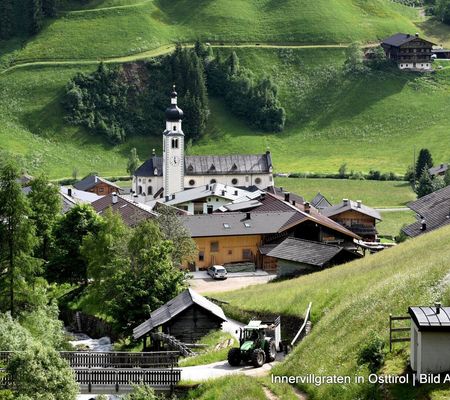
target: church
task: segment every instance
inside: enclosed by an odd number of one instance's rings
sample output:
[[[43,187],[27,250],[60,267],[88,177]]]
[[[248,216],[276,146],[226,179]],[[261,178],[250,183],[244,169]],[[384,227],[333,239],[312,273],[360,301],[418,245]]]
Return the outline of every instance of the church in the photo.
[[[159,198],[171,196],[176,193],[202,185],[218,183],[234,186],[243,187],[255,186],[261,189],[273,186],[273,165],[270,151],[259,155],[194,156],[185,156],[184,143],[184,134],[182,129],[183,111],[177,106],[177,94],[174,87],[171,97],[170,107],[166,109],[165,115],[166,119],[166,128],[163,134],[163,157],[154,155],[143,163],[134,173],[132,189],[138,197],[138,201],[145,202]]]

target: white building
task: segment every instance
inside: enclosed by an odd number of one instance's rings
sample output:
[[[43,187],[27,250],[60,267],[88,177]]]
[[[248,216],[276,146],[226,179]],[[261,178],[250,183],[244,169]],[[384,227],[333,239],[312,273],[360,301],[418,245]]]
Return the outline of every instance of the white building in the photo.
[[[419,377],[422,374],[437,374],[445,372],[450,372],[450,307],[441,307],[438,303],[435,307],[410,307],[409,312],[412,321],[411,325],[410,360],[412,370],[416,372]]]
[[[273,186],[273,168],[270,150],[264,154],[254,155],[197,156],[184,156],[184,134],[182,128],[183,111],[177,106],[177,94],[174,90],[171,94],[171,105],[166,111],[166,128],[163,134],[163,157],[154,155],[143,163],[136,171],[133,177],[132,189],[138,196],[139,201],[144,202],[181,192],[184,190],[209,184],[220,183],[224,185],[243,187],[256,186],[261,189]]]

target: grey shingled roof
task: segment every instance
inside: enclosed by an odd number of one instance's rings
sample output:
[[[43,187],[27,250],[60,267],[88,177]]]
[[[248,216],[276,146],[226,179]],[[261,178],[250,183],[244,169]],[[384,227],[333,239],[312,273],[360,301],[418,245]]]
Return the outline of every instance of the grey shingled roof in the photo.
[[[340,204],[325,208],[320,212],[324,215],[328,217],[332,217],[341,213],[352,210],[371,217],[381,221],[382,219],[380,213],[376,210],[363,204],[359,208],[357,202],[350,200],[348,200],[345,205],[343,201]]]
[[[343,250],[343,247],[295,238],[287,238],[281,243],[267,254],[268,256],[281,259],[322,267]]]
[[[250,219],[247,219],[246,213],[220,213],[185,216],[179,217],[190,233],[192,237],[236,236],[245,235],[271,234],[280,232],[290,225],[292,218],[296,216],[297,212],[293,210],[288,212],[250,213]]]
[[[423,41],[430,43],[431,45],[435,45],[435,44],[424,39],[419,37],[417,37],[413,34],[397,33],[383,40],[382,43],[388,45],[396,47],[399,47],[407,43],[416,39],[420,39]]]
[[[84,191],[86,191],[94,187],[99,183],[102,182],[106,184],[114,187],[117,188],[118,192],[120,192],[121,188],[112,182],[109,181],[101,177],[95,175],[91,175],[78,182],[73,185],[76,189]]]
[[[270,153],[256,155],[234,155],[212,156],[185,156],[185,176],[210,175],[224,175],[228,174],[235,175],[246,174],[269,173],[272,167],[272,161]],[[153,156],[142,164],[136,171],[134,175],[147,177],[156,176],[162,176],[163,172],[163,159],[159,156]],[[155,167],[157,173],[155,175]]]
[[[132,330],[134,339],[139,339],[157,327],[162,325],[170,320],[191,306],[195,304],[201,307],[223,321],[228,321],[222,309],[217,305],[213,303],[190,288],[189,288],[150,314],[150,318]]]
[[[421,198],[408,204],[409,208],[421,216],[425,218],[427,230],[423,231],[421,229],[421,219],[403,228],[404,233],[411,237],[415,237],[421,234],[437,229],[446,225],[450,224],[450,198],[450,185],[446,187]]]
[[[321,209],[326,208],[332,206],[332,205],[319,191],[316,196],[312,199],[311,204],[311,206]]]
[[[444,163],[443,163],[439,165],[431,168],[429,168],[429,171],[430,175],[435,176],[433,175],[444,174],[448,169],[448,165],[450,164]]]
[[[409,307],[408,311],[412,319],[420,331],[441,331],[450,332],[450,307],[441,307],[438,315],[436,312],[436,307]]]

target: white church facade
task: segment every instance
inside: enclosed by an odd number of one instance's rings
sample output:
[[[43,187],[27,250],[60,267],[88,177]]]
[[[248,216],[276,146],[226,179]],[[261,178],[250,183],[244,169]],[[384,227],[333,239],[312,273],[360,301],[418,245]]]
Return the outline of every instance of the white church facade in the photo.
[[[185,156],[184,147],[184,134],[182,129],[183,111],[177,106],[177,94],[174,90],[171,94],[171,106],[165,111],[166,121],[166,128],[163,134],[163,157],[154,155],[143,163],[135,172],[133,178],[132,189],[137,196],[139,201],[145,202],[164,197],[170,196],[181,191],[208,184],[220,183],[226,185],[242,187],[256,186],[262,190],[273,185],[273,165],[270,151],[259,155],[194,156]]]

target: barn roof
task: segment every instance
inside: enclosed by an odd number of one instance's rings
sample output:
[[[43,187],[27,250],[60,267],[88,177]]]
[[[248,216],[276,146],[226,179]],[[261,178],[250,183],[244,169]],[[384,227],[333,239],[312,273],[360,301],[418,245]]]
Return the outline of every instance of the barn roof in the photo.
[[[445,331],[450,332],[450,307],[440,307],[439,313],[436,312],[436,307],[409,307],[408,311],[412,319],[420,331]]]
[[[339,246],[295,238],[287,238],[272,250],[268,252],[268,256],[285,260],[321,267],[332,260],[339,253],[345,249]]]
[[[91,204],[95,211],[100,215],[104,213],[109,208],[111,208],[113,212],[118,212],[126,225],[133,227],[146,220],[157,216],[157,214],[153,212],[149,208],[144,205],[132,202],[117,194],[117,202],[113,204],[113,194],[109,194],[92,203]]]
[[[252,155],[234,155],[212,156],[185,156],[184,160],[185,176],[210,175],[229,175],[252,174],[266,174],[271,172],[272,168],[272,161],[270,151],[264,154]],[[163,175],[163,159],[159,156],[154,156],[147,160],[135,171],[134,175],[147,177]]]
[[[422,231],[421,227],[422,227],[421,221],[419,220],[409,225],[402,229],[404,233],[411,237],[414,237],[426,232],[434,230],[444,226],[450,224],[450,185],[444,188],[423,197],[415,201],[408,204],[408,207],[424,218],[426,222],[426,230]]]
[[[84,191],[86,191],[94,187],[99,183],[104,183],[108,185],[116,188],[119,193],[121,190],[121,188],[112,182],[109,181],[103,178],[96,175],[91,175],[87,177],[78,182],[73,185],[76,189]]]
[[[326,208],[332,206],[332,205],[319,191],[316,196],[312,199],[311,204],[312,206],[317,208],[320,209]]]
[[[382,219],[380,213],[375,209],[367,206],[361,203],[356,202],[351,200],[345,200],[339,204],[329,207],[323,209],[322,214],[328,217],[332,217],[334,216],[350,210],[355,211],[381,221]]]
[[[402,33],[397,33],[385,39],[384,39],[382,43],[388,45],[392,46],[397,47],[401,46],[411,41],[418,39],[425,42],[432,44],[430,45],[434,45],[436,44],[414,35]]]
[[[213,303],[190,288],[188,288],[177,296],[150,314],[150,318],[132,330],[134,339],[139,339],[155,328],[169,321],[188,308],[195,304],[223,321],[228,321],[222,309],[217,305]]]

